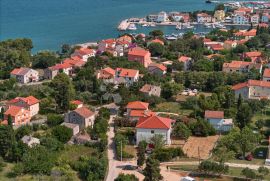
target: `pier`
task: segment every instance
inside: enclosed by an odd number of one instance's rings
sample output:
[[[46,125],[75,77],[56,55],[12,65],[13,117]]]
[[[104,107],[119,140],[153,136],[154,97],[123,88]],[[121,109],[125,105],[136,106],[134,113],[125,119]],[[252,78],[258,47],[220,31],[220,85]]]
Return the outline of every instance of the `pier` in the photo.
[[[127,30],[128,26],[129,28],[130,22],[127,20],[129,19],[126,19],[122,21],[121,22],[118,27],[118,30],[123,31]]]

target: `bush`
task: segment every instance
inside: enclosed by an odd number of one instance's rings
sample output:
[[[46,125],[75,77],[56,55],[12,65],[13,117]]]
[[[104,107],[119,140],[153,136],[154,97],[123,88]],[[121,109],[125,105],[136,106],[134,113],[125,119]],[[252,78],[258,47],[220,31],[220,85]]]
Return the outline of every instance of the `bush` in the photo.
[[[64,117],[60,114],[48,114],[47,117],[47,124],[51,127],[61,124],[64,120]]]
[[[155,150],[155,152],[153,154],[154,158],[160,161],[160,162],[164,162],[172,160],[173,158],[180,157],[184,156],[184,154],[181,148],[161,148],[163,149]]]
[[[19,127],[15,132],[16,139],[18,140],[22,138],[23,136],[28,135],[32,132],[31,127],[32,126],[26,125],[22,125],[24,126]]]
[[[65,143],[70,140],[71,136],[72,138],[73,133],[72,129],[69,128],[65,126],[59,125],[55,127],[52,130],[52,135],[61,142],[64,143]]]

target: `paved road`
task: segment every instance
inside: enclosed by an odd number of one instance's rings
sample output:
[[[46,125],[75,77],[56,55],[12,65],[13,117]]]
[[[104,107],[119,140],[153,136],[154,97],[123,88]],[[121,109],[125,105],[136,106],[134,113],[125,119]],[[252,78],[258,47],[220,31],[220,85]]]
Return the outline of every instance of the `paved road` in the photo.
[[[120,173],[129,174],[133,174],[137,177],[138,177],[140,181],[141,181],[145,178],[144,177],[142,174],[135,170],[131,171],[127,170],[122,170],[123,166],[126,165],[132,165],[136,166],[136,160],[128,161],[124,161],[122,162],[117,160],[116,158],[116,154],[115,145],[113,141],[114,135],[115,135],[114,132],[113,120],[115,116],[110,116],[109,123],[109,131],[107,132],[108,138],[108,151],[109,169],[106,181],[113,181]],[[161,166],[161,174],[163,175],[164,179],[164,181],[180,180],[181,176],[179,174],[172,172],[168,172],[166,168],[166,166]]]
[[[197,161],[178,161],[174,162],[165,162],[161,163],[162,166],[169,165],[173,166],[174,165],[199,165],[199,162]],[[244,164],[232,163],[226,162],[225,164],[231,167],[247,168],[245,167],[247,167],[251,169],[257,169],[261,166],[263,165],[250,164]],[[266,167],[270,169],[270,166],[268,166],[264,165]]]

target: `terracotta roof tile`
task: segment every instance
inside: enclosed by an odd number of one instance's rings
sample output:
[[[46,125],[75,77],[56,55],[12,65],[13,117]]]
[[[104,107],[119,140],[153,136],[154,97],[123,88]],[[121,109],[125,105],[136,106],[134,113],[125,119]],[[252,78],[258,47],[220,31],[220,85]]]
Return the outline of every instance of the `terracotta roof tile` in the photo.
[[[26,111],[23,107],[15,106],[10,106],[6,111],[4,114],[7,115],[11,115],[13,117],[20,113],[23,109],[24,110]]]
[[[179,57],[178,61],[179,60],[181,62],[186,62],[190,60],[191,58],[192,57],[183,56]]]
[[[137,47],[129,49],[128,55],[139,56],[143,56],[143,57],[151,53],[149,51],[139,47]]]
[[[121,77],[134,77],[139,74],[139,70],[132,69],[118,68],[117,67],[116,71],[121,73],[118,75]]]
[[[151,67],[155,67],[163,71],[166,71],[167,69],[167,67],[162,64],[154,63],[152,63],[148,66]]]
[[[270,78],[270,69],[268,68],[267,67],[264,71],[263,77],[267,77]]]
[[[237,84],[232,87],[233,90],[238,90],[245,87],[255,86],[264,87],[270,88],[270,82],[258,80],[249,80],[246,82]]]
[[[224,117],[224,112],[222,111],[212,111],[206,110],[205,113],[205,118],[214,118],[223,119]]]
[[[93,113],[95,112],[90,111],[89,109],[85,107],[80,107],[82,108],[78,108],[74,110],[74,111],[80,115],[85,118],[87,118],[95,114]]]
[[[126,107],[126,108],[131,109],[140,109],[144,110],[148,109],[149,103],[145,102],[137,101],[133,101],[135,102],[129,102],[127,106]]]
[[[170,129],[171,127],[171,123],[175,121],[174,120],[167,118],[165,118],[157,116],[151,116],[149,117],[141,117],[137,123],[136,128],[153,129]]]

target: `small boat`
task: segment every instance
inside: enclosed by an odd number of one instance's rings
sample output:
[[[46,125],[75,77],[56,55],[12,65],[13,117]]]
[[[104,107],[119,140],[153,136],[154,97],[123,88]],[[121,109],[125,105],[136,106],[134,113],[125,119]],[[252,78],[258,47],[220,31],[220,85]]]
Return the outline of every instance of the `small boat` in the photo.
[[[135,24],[133,23],[131,23],[128,27],[127,29],[130,30],[137,30],[137,28]]]
[[[143,24],[142,27],[146,27],[150,25],[147,24]]]
[[[166,37],[167,40],[177,40],[177,37],[171,36]]]
[[[212,3],[212,1],[210,0],[206,0],[205,3]]]
[[[154,23],[149,25],[152,27],[155,27],[156,25]]]

